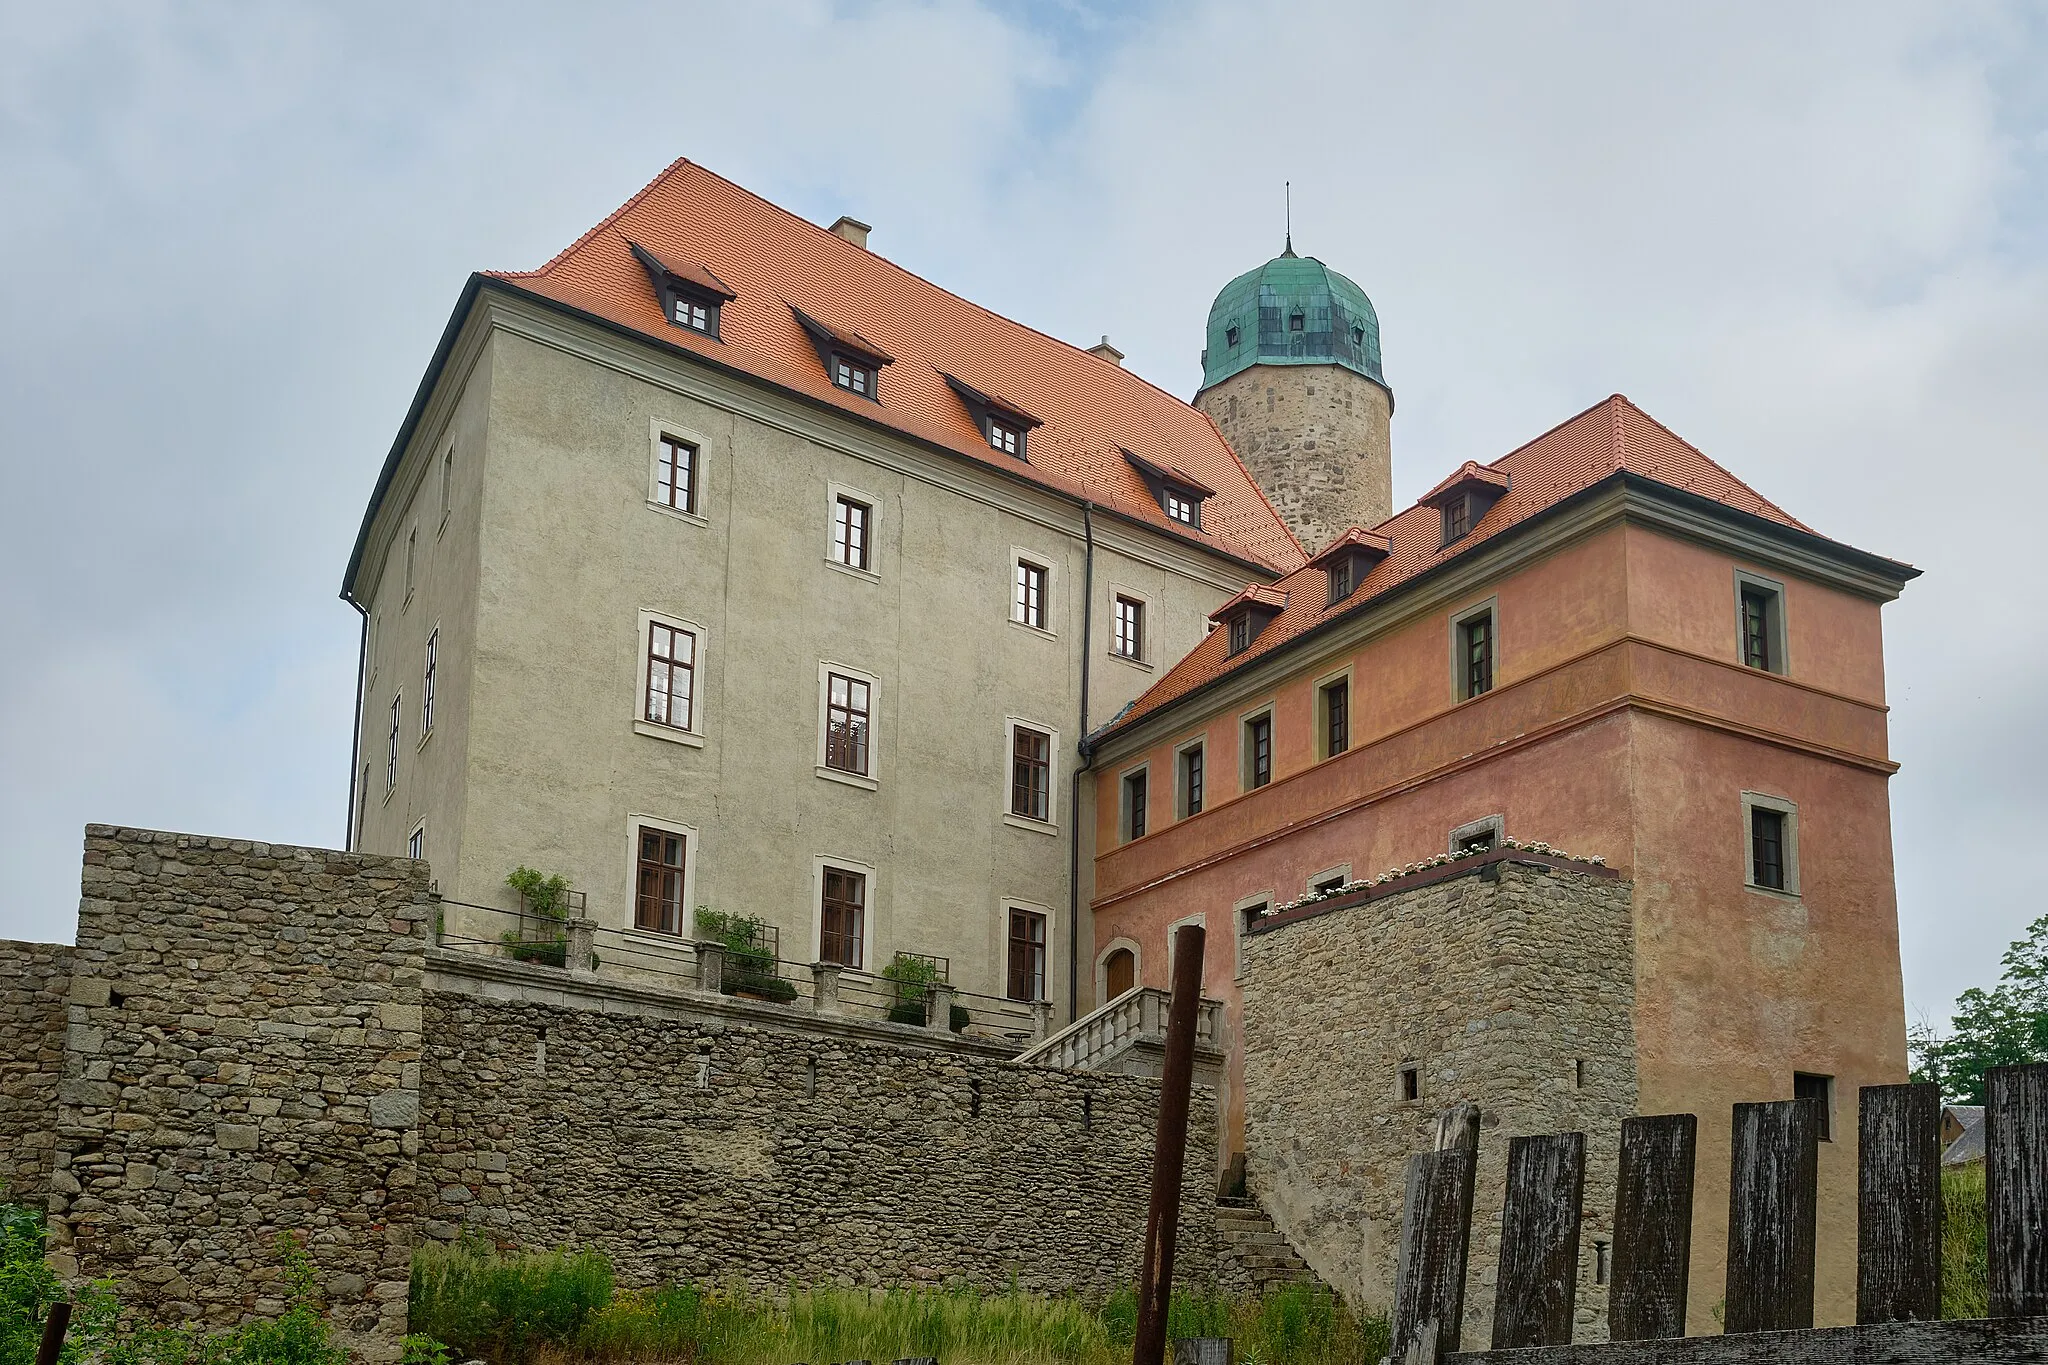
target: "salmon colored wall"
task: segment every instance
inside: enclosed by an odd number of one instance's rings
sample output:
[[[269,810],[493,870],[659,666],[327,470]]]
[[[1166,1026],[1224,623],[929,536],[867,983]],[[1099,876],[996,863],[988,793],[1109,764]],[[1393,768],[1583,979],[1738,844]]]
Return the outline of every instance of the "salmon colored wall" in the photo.
[[[1735,570],[1741,568],[1785,584],[1784,615],[1790,678],[1805,685],[1874,704],[1884,703],[1880,604],[1786,575],[1784,571],[1736,559],[1694,543],[1677,540],[1637,526],[1627,530],[1628,627],[1632,634],[1689,652],[1739,665]]]

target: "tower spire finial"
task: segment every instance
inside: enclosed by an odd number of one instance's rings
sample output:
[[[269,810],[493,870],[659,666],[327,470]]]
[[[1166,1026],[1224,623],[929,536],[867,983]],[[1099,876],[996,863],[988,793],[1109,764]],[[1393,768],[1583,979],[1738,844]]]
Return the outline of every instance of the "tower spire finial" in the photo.
[[[1292,247],[1291,236],[1291,181],[1284,181],[1285,222],[1286,226],[1285,245],[1283,256],[1292,258],[1296,255]]]

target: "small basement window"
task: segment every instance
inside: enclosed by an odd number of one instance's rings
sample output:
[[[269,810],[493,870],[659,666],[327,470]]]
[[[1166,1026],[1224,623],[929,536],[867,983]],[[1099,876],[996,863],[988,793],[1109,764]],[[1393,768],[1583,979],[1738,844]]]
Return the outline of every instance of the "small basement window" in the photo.
[[[1399,1069],[1397,1094],[1401,1102],[1414,1102],[1420,1100],[1420,1063],[1404,1063]]]
[[[1611,1277],[1611,1244],[1605,1240],[1595,1240],[1593,1244],[1594,1259],[1593,1272],[1594,1285],[1607,1286]]]

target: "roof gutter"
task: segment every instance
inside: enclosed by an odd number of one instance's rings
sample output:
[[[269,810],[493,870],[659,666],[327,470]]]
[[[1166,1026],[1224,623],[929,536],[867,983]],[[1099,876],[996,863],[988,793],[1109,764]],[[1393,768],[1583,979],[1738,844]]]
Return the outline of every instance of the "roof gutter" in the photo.
[[[367,551],[370,531],[469,313],[483,289],[490,288],[546,308],[606,332],[703,366],[810,407],[876,430],[925,450],[965,462],[1009,481],[1188,546],[1257,574],[1278,579],[1288,571],[1095,503],[1089,496],[1067,491],[970,458],[958,450],[905,431],[886,422],[762,378],[752,372],[555,299],[523,289],[495,277],[473,272],[465,285],[375,484],[346,570],[340,596],[355,602],[356,579]]]

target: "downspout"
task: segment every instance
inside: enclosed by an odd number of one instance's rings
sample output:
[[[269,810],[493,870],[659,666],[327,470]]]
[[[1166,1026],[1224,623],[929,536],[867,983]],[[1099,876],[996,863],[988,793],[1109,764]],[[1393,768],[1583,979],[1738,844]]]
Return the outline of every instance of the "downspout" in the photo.
[[[1093,576],[1095,549],[1092,531],[1092,501],[1083,501],[1085,545],[1084,574],[1084,602],[1077,753],[1082,757],[1073,772],[1070,790],[1070,896],[1069,919],[1069,1022],[1078,1018],[1078,986],[1079,876],[1081,861],[1081,836],[1079,802],[1082,778],[1091,762],[1087,746],[1092,638]]]
[[[363,794],[358,792],[358,771],[366,671],[368,610],[351,597],[344,595],[343,599],[358,611],[360,616],[358,672],[355,714],[351,740],[351,755],[349,769],[349,799],[345,822],[343,850],[356,852],[357,804]]]

